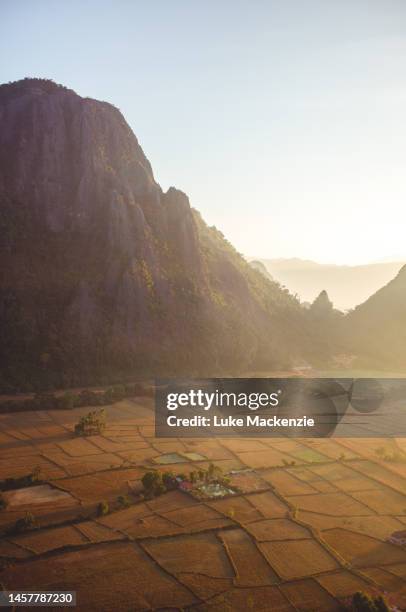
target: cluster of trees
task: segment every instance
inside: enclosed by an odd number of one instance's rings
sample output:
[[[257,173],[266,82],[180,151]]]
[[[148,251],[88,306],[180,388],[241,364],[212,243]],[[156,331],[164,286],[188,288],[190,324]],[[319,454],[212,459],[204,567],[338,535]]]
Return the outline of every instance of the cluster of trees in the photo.
[[[76,436],[84,436],[97,435],[103,433],[105,429],[106,425],[106,411],[103,409],[89,412],[87,415],[83,415],[75,426],[74,430]]]
[[[12,81],[0,85],[0,94],[2,95],[13,94],[22,91],[23,93],[26,89],[27,85],[37,87],[45,92],[50,93],[57,91],[63,91],[61,90],[70,91],[67,87],[57,83],[51,79],[40,78],[36,77],[26,77],[22,79],[17,81]]]
[[[97,516],[104,516],[108,514],[113,510],[120,510],[128,508],[132,505],[133,501],[128,495],[119,495],[116,500],[112,508],[108,501],[104,500],[100,501],[97,506]]]
[[[374,598],[362,592],[358,592],[354,594],[354,595],[348,608],[349,612],[390,612],[390,609],[385,600],[382,596],[378,596]]]
[[[0,403],[0,413],[35,410],[73,409],[77,407],[94,406],[102,406],[112,404],[125,398],[139,395],[146,396],[152,396],[153,390],[139,383],[129,383],[112,386],[104,390],[95,391],[90,389],[85,389],[79,392],[67,391],[61,395],[57,395],[53,393],[38,393],[31,398],[27,398],[7,400]]]

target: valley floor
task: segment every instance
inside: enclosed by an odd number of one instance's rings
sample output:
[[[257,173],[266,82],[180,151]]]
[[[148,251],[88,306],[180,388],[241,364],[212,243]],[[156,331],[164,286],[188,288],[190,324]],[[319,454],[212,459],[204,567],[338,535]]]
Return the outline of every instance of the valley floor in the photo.
[[[406,609],[406,548],[386,541],[394,532],[406,530],[406,462],[386,460],[393,452],[404,455],[406,440],[319,439],[315,440],[225,438],[156,439],[152,399],[137,398],[107,406],[107,427],[103,434],[80,439],[73,436],[74,425],[89,409],[42,411],[0,415],[0,480],[24,476],[38,466],[42,485],[3,494],[9,505],[0,511],[0,582],[7,590],[76,590],[79,611],[169,610],[271,610],[275,612],[340,610],[346,599],[359,590],[373,594],[385,593],[388,600],[400,609]],[[149,501],[139,499],[144,471],[159,467],[187,473],[200,467],[208,468],[210,461],[229,474],[242,492],[232,497],[200,501],[177,489]],[[28,512],[33,514],[39,527],[23,533],[12,532],[12,526]],[[108,503],[110,512],[101,517],[96,514],[100,500]],[[118,496],[128,496],[133,503],[127,508],[119,509]],[[375,452],[384,445],[386,452]]]

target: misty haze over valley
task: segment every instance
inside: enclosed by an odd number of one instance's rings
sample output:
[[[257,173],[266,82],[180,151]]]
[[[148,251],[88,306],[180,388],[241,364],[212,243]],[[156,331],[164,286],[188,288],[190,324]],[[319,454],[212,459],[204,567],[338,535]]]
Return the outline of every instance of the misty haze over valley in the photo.
[[[297,294],[301,301],[312,303],[322,290],[326,290],[335,308],[344,311],[351,309],[362,303],[398,274],[405,260],[379,262],[362,265],[342,265],[324,264],[298,258],[286,258],[272,259],[250,258],[248,259],[262,262],[269,274],[277,281],[288,288],[291,293]]]

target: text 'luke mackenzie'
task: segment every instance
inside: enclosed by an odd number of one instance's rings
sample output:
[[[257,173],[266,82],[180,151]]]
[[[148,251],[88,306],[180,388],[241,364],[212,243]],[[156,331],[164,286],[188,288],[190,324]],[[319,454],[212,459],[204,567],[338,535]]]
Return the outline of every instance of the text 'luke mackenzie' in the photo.
[[[174,415],[167,416],[167,424],[172,427],[240,427],[270,427],[274,428],[281,427],[295,427],[299,428],[306,427],[314,427],[315,423],[313,418],[309,418],[306,416],[294,418],[279,417],[275,416],[269,417],[261,417],[258,415],[245,415],[241,417],[234,417],[230,416],[222,417],[215,415],[211,418],[206,416],[198,415],[189,418],[185,417],[181,418]]]

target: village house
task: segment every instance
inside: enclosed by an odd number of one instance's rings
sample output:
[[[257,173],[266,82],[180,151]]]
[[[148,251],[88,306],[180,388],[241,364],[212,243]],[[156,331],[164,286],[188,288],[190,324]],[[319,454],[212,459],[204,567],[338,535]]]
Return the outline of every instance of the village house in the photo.
[[[391,534],[387,539],[388,542],[399,546],[403,546],[406,545],[406,529],[404,530],[396,531]]]

